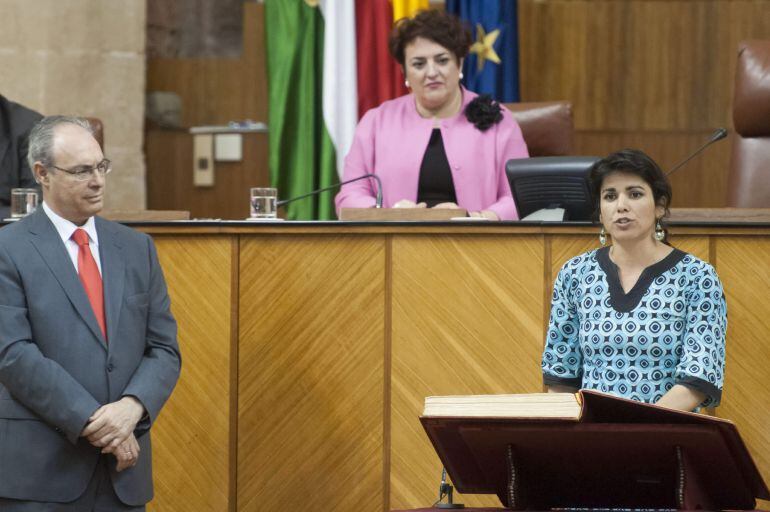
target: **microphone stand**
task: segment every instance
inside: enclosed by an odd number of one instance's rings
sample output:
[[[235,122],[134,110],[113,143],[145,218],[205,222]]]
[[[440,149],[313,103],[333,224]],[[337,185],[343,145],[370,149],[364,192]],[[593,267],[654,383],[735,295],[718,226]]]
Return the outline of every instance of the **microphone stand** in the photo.
[[[312,196],[317,195],[323,192],[337,188],[349,183],[355,182],[367,178],[372,178],[377,182],[376,199],[375,208],[381,208],[383,200],[382,195],[382,184],[379,176],[372,174],[366,174],[361,176],[323,188],[314,190],[305,194],[276,202],[276,208],[297,200],[303,199]]]
[[[453,502],[453,486],[446,481],[447,474],[446,469],[442,467],[442,476],[439,489],[439,496],[438,501],[434,503],[433,507],[439,509],[463,509],[465,508],[464,504]],[[447,502],[443,504],[442,500],[447,497]]]
[[[713,143],[726,137],[728,133],[725,128],[718,128],[712,135],[709,140],[695,151],[688,157],[666,173],[666,176],[670,176],[672,174],[693,158],[699,154],[705,149]]]

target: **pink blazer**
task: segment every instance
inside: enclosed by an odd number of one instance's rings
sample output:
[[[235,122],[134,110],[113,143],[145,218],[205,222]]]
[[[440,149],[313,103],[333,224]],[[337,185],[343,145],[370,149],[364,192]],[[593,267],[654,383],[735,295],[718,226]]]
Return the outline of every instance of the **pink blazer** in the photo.
[[[509,111],[503,107],[503,120],[483,133],[468,121],[462,111],[477,94],[463,89],[463,109],[454,117],[440,120],[440,127],[447,157],[451,169],[458,205],[470,211],[490,210],[495,212],[501,220],[514,220],[518,217],[505,172],[505,161],[514,158],[525,158],[529,156],[520,128]],[[366,113],[357,127],[352,146],[345,160],[343,181],[369,173],[378,174],[383,184],[383,207],[391,207],[401,199],[416,201],[420,168],[433,128],[434,119],[424,119],[417,113],[414,97],[410,94],[386,102]],[[337,214],[342,207],[374,207],[375,195],[373,180],[361,180],[342,187],[335,199]]]

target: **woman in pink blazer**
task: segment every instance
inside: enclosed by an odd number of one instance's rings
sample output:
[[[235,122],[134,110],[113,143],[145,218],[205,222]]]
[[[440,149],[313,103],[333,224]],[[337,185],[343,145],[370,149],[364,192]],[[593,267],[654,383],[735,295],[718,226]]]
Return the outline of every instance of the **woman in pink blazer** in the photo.
[[[486,96],[478,96],[460,86],[462,62],[471,44],[470,34],[456,17],[434,10],[420,12],[414,19],[404,19],[395,26],[390,42],[391,53],[402,66],[412,93],[386,102],[366,113],[357,127],[352,147],[345,159],[343,181],[371,173],[378,175],[382,181],[383,207],[400,207],[465,208],[471,215],[497,220],[514,220],[518,217],[505,172],[505,164],[508,159],[529,157],[519,126],[509,111]],[[361,180],[342,187],[335,200],[337,211],[345,207],[361,208],[375,206],[375,191],[372,180]]]

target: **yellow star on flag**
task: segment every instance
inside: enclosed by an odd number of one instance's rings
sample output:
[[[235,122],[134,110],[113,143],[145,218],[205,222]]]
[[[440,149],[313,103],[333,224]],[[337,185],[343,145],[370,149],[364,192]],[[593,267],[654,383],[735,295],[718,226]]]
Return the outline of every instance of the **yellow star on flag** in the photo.
[[[493,47],[500,33],[500,29],[496,29],[488,34],[486,34],[484,29],[480,23],[477,23],[477,41],[470,47],[470,52],[477,54],[477,67],[478,71],[482,70],[487,59],[497,64],[501,64],[501,60]]]

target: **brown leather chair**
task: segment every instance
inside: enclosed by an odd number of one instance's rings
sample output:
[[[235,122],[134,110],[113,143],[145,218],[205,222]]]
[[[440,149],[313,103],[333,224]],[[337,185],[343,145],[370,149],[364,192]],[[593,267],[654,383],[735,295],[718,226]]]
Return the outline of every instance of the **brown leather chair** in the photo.
[[[521,127],[523,136],[528,148],[530,156],[563,156],[571,154],[573,141],[573,123],[572,108],[569,102],[559,101],[561,102],[529,102],[505,104]]]
[[[102,149],[104,149],[104,132],[103,125],[102,121],[98,118],[87,117],[86,119],[90,124],[95,138],[99,144]]]
[[[770,208],[770,41],[762,40],[741,42],[739,48],[735,86],[733,113],[735,132],[728,183],[727,206],[745,208]]]

